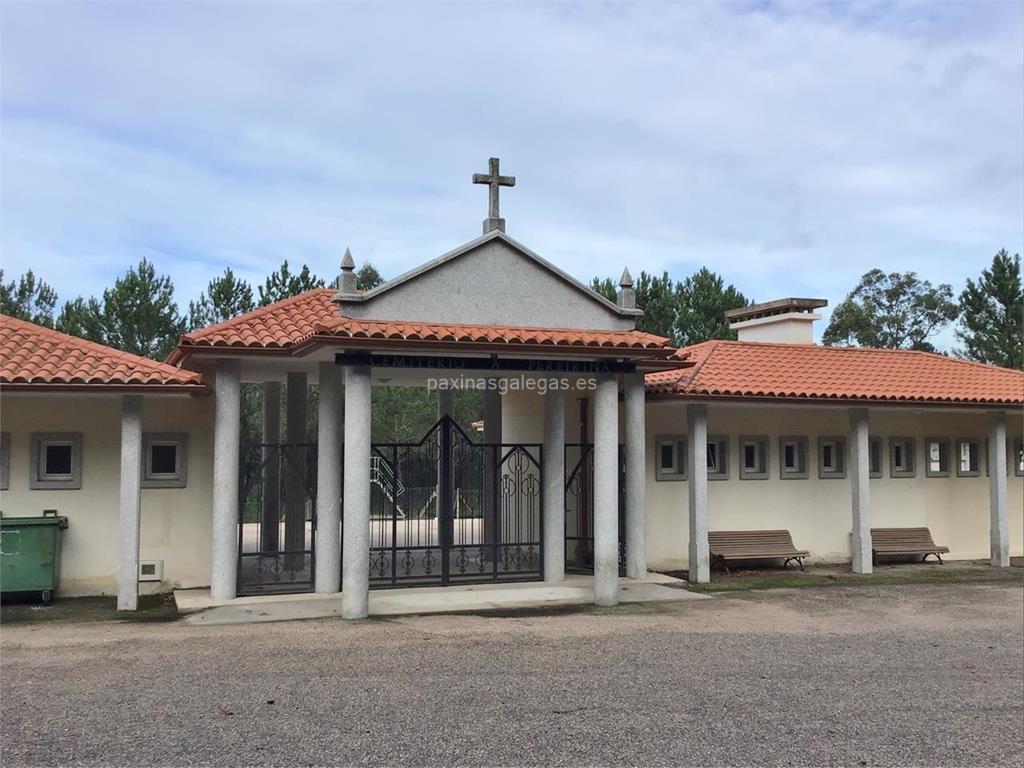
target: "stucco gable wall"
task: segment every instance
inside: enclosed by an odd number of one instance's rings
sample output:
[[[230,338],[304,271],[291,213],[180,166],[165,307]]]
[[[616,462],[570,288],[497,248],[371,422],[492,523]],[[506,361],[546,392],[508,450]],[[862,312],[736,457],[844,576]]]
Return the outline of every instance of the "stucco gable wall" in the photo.
[[[357,318],[383,320],[573,328],[592,330],[628,330],[634,327],[633,318],[620,316],[613,310],[583,292],[507,243],[500,240],[492,240],[363,302],[345,302],[342,307],[343,314]]]

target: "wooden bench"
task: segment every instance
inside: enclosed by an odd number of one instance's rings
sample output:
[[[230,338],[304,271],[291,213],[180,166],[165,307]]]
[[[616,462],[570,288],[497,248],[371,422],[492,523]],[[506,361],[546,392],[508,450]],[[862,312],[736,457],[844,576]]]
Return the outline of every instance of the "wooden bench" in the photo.
[[[879,555],[911,556],[922,555],[922,563],[930,555],[934,555],[941,565],[942,561],[941,554],[950,552],[947,546],[937,546],[934,542],[930,531],[926,526],[916,528],[871,528],[872,546],[872,562],[877,565],[877,559]]]
[[[789,530],[776,530],[726,531],[709,531],[708,538],[712,567],[719,565],[728,573],[727,561],[735,560],[782,559],[784,568],[791,561],[796,561],[802,571],[804,568],[802,560],[810,554],[807,550],[796,550]]]

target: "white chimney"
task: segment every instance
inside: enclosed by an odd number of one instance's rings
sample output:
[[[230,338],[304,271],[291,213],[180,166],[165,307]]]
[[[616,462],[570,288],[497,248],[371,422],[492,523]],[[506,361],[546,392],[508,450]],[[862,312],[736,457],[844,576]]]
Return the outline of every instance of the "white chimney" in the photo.
[[[828,302],[823,299],[788,298],[752,305],[727,311],[725,315],[730,323],[730,328],[736,331],[740,341],[764,342],[798,344],[813,344],[813,322],[822,318],[814,310],[827,306]]]

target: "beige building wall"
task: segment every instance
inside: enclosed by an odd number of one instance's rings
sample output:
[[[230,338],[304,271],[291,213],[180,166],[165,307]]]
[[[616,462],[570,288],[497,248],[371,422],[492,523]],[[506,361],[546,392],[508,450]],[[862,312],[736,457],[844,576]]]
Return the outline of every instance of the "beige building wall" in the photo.
[[[849,474],[843,479],[818,479],[818,439],[822,437],[848,437],[848,408],[774,408],[762,406],[716,405],[709,407],[708,434],[729,437],[729,480],[709,480],[709,530],[787,528],[798,548],[810,550],[814,561],[848,561],[850,557],[851,493]],[[928,526],[937,544],[949,546],[951,560],[989,557],[989,485],[985,470],[988,423],[987,412],[955,412],[939,409],[910,410],[879,408],[870,409],[870,435],[882,438],[882,477],[870,479],[872,527]],[[688,498],[686,480],[656,480],[654,460],[657,436],[686,433],[685,405],[675,402],[650,402],[647,407],[647,492],[648,556],[651,568],[685,568],[688,557]],[[949,439],[952,453],[958,438],[978,440],[982,449],[982,471],[979,477],[957,477],[954,463],[949,477],[925,477],[925,439],[932,437]],[[769,477],[763,480],[741,480],[739,474],[739,437],[766,435],[769,439]],[[1024,555],[1024,478],[1014,475],[1012,456],[1009,460],[1008,495],[1010,545],[1013,556]],[[780,436],[808,437],[808,479],[780,479]],[[916,473],[913,478],[891,478],[889,463],[889,437],[915,437]],[[1007,417],[1008,452],[1023,433],[1020,413]]]
[[[5,516],[38,516],[46,509],[55,509],[69,520],[69,528],[64,531],[59,592],[66,596],[115,594],[118,557],[118,523],[120,463],[120,396],[110,395],[44,394],[4,393],[0,399],[0,429],[9,435],[10,465],[8,490],[0,491],[0,508]],[[174,396],[144,396],[143,433],[186,433],[188,437],[186,488],[142,489],[140,560],[163,560],[163,582],[140,582],[140,592],[151,592],[210,584],[213,398],[209,397]],[[80,490],[29,490],[31,435],[36,432],[82,432],[82,481]]]
[[[709,407],[708,434],[729,436],[729,480],[709,480],[709,526],[711,530],[788,528],[798,548],[810,550],[814,561],[841,562],[850,560],[851,490],[849,478],[818,479],[818,438],[849,436],[848,407],[772,407],[722,404]],[[870,433],[882,439],[882,477],[870,480],[873,527],[929,526],[936,543],[950,547],[950,559],[989,558],[989,488],[987,472],[988,413],[927,409],[871,408]],[[688,496],[686,480],[655,480],[655,446],[658,435],[686,435],[686,411],[683,402],[648,402],[647,407],[647,485],[646,489],[648,560],[651,568],[685,568],[688,560]],[[954,463],[949,477],[939,478],[925,476],[925,439],[931,437],[948,438],[954,462],[957,438],[978,440],[982,453],[982,471],[979,477],[957,477]],[[508,393],[503,400],[503,440],[540,442],[543,434],[543,402],[537,393]],[[769,479],[739,480],[739,437],[748,435],[769,437]],[[1012,455],[1008,460],[1008,502],[1010,545],[1013,556],[1024,555],[1024,478],[1014,475]],[[780,436],[799,436],[808,438],[808,479],[782,479],[779,474]],[[912,478],[891,478],[889,467],[889,437],[914,437],[916,442],[916,475]],[[578,441],[578,398],[589,393],[567,393],[566,432],[568,442]],[[1009,414],[1007,420],[1008,452],[1022,435],[1022,414]]]

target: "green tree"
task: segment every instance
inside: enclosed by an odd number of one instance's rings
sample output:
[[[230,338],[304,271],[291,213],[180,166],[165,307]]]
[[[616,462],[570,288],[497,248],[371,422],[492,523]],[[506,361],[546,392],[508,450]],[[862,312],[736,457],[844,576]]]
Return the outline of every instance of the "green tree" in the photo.
[[[1003,248],[995,256],[990,267],[983,270],[977,282],[968,278],[965,290],[960,295],[961,324],[955,334],[964,346],[960,353],[969,359],[1010,368],[1024,369],[1024,292],[1021,279],[1021,259],[1019,254],[1012,257]]]
[[[158,275],[152,263],[145,259],[116,281],[112,288],[105,290],[101,301],[79,297],[65,304],[55,324],[58,330],[107,345],[133,354],[158,360],[164,359],[177,343],[185,325],[184,319],[179,316],[173,294],[173,284],[168,276]]]
[[[643,271],[634,282],[637,308],[643,311],[643,315],[637,318],[636,329],[669,338],[673,337],[673,328],[677,309],[676,304],[678,285],[673,283],[665,271],[661,277],[655,277]],[[613,302],[617,302],[618,284],[609,278],[595,278],[591,282],[591,289]]]
[[[596,277],[591,280],[591,289],[600,295],[606,298],[613,303],[617,301],[617,288],[614,282],[609,278],[600,279]]]
[[[113,287],[104,291],[102,303],[102,322],[104,342],[108,345],[139,356],[162,360],[172,351],[184,329],[184,320],[179,315],[170,276],[157,275],[154,265],[144,258],[136,268],[130,268],[124,276],[116,280]]]
[[[643,310],[643,316],[637,319],[636,326],[638,330],[669,338],[676,342],[674,330],[679,308],[679,285],[671,280],[666,271],[659,278],[642,271],[635,283],[637,307]]]
[[[249,283],[236,277],[231,269],[227,267],[223,275],[210,281],[206,290],[197,300],[189,303],[188,316],[188,328],[193,330],[224,321],[254,309],[255,305],[252,288]]]
[[[958,317],[959,311],[950,285],[944,283],[934,287],[929,281],[919,279],[914,272],[887,274],[877,268],[865,273],[854,289],[834,310],[829,324],[823,335],[823,342],[829,345],[936,351],[928,339]]]
[[[706,268],[701,268],[698,272],[682,281],[677,292],[674,341],[681,347],[713,339],[736,339],[737,335],[730,328],[725,316],[727,310],[747,306],[749,302],[743,294],[731,284],[726,286],[722,277]]]
[[[3,282],[4,273],[0,268],[0,313],[48,327],[54,327],[54,311],[57,300],[57,295],[53,288],[35,276],[31,269],[19,277],[17,281]]]
[[[95,298],[84,299],[82,296],[65,303],[56,321],[55,327],[58,331],[99,343],[105,343],[102,308]]]
[[[367,291],[372,289],[384,283],[385,281],[378,271],[372,264],[368,262],[356,272],[357,289]]]
[[[286,259],[279,269],[268,276],[263,286],[258,287],[259,306],[265,306],[313,289],[324,287],[324,280],[312,274],[308,266],[304,264],[298,275],[291,273]]]
[[[726,310],[747,305],[749,301],[732,285],[725,286],[723,278],[706,268],[702,269],[682,282],[673,282],[666,271],[659,278],[642,271],[634,283],[637,307],[643,311],[643,316],[637,319],[636,329],[669,338],[679,347],[711,339],[734,338],[723,315]],[[592,289],[614,302],[617,296],[617,285],[610,279],[593,278],[591,284]]]

